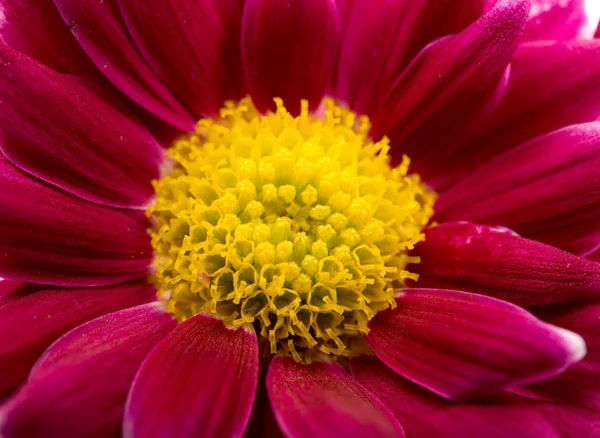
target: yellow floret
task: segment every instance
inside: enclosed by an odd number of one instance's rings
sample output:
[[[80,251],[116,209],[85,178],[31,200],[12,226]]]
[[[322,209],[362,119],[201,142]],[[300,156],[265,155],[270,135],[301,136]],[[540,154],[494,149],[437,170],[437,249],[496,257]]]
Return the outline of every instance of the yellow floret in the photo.
[[[377,312],[394,306],[394,295],[405,278],[416,278],[404,269],[409,259],[406,252],[424,238],[422,232],[433,213],[434,194],[421,183],[417,175],[407,175],[408,159],[395,169],[390,167],[388,139],[373,143],[368,136],[370,125],[367,118],[356,119],[353,113],[326,99],[322,117],[309,114],[305,101],[300,117],[293,118],[277,98],[277,112],[260,116],[249,98],[237,103],[227,103],[219,119],[202,119],[195,132],[174,142],[167,155],[177,163],[172,173],[155,182],[156,201],[146,212],[153,218],[152,243],[156,253],[154,280],[160,297],[168,302],[168,309],[181,321],[201,312],[213,313],[233,328],[252,323],[270,345],[272,354],[288,354],[298,361],[309,362],[320,355],[351,356],[355,339],[368,331],[367,323]]]

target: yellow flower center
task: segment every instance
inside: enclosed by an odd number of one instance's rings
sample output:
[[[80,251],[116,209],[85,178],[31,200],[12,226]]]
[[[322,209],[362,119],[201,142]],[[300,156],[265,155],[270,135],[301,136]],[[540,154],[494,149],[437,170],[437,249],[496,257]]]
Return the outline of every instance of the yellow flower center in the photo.
[[[293,118],[277,98],[277,112],[260,115],[248,97],[237,104],[228,102],[217,119],[201,119],[195,132],[175,141],[167,153],[175,163],[172,173],[155,182],[156,201],[146,212],[153,220],[152,243],[156,253],[154,281],[160,298],[168,302],[168,309],[181,321],[203,311],[218,316],[228,325],[237,328],[250,323],[269,342],[271,354],[289,354],[298,361],[309,362],[323,355],[350,356],[358,352],[360,336],[368,331],[367,323],[377,312],[395,306],[394,296],[406,278],[417,278],[405,269],[407,262],[419,262],[408,257],[406,251],[423,238],[422,229],[432,217],[435,194],[424,186],[417,175],[407,175],[409,160],[405,157],[401,166],[391,169],[387,138],[375,143],[368,138],[370,123],[366,116],[357,120],[355,114],[325,99],[320,114],[309,114],[306,101],[300,116]]]

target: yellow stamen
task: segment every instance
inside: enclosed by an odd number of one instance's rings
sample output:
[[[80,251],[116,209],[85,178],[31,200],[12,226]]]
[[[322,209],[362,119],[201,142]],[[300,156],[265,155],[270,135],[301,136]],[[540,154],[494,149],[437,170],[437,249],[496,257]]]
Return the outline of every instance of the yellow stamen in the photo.
[[[422,185],[417,175],[407,175],[408,157],[395,170],[390,167],[388,139],[373,143],[368,136],[370,122],[365,116],[357,120],[351,111],[339,107],[331,100],[325,100],[323,117],[309,114],[306,101],[299,117],[292,117],[278,98],[276,112],[261,116],[248,98],[238,103],[227,103],[219,119],[202,119],[195,132],[176,141],[167,154],[177,163],[172,173],[155,182],[156,202],[146,211],[154,220],[152,243],[156,253],[154,280],[160,297],[168,301],[168,309],[181,321],[200,312],[212,312],[233,328],[252,323],[268,342],[272,353],[287,354],[299,361],[309,362],[320,355],[351,356],[354,339],[368,331],[367,323],[377,312],[394,306],[395,289],[402,287],[404,279],[417,277],[404,269],[410,258],[405,253],[424,238],[421,230],[430,220],[435,194]]]

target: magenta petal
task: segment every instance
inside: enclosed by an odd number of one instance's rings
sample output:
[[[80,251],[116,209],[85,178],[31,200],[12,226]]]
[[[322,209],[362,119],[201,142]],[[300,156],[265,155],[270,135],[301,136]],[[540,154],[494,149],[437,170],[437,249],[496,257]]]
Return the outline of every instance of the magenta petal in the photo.
[[[411,271],[419,274],[418,287],[455,289],[478,293],[507,301],[523,307],[572,301],[600,301],[600,265],[539,242],[522,238],[508,229],[461,222],[443,224],[425,230],[425,241],[417,244],[414,253],[421,258],[421,262],[410,267]]]
[[[358,359],[351,362],[352,375],[366,388],[378,397],[396,416],[401,422],[409,437],[479,438],[542,438],[558,438],[558,434],[553,429],[535,409],[520,402],[517,397],[498,397],[494,399],[469,403],[458,403],[447,401],[397,375],[378,361],[371,359]]]
[[[0,148],[7,158],[17,166],[39,178],[87,200],[110,206],[125,207],[142,207],[148,204],[154,193],[151,180],[159,177],[159,167],[163,158],[163,151],[142,125],[129,119],[96,92],[74,78],[58,74],[6,46],[0,46],[0,75],[3,79],[0,84]]]
[[[0,217],[0,276],[28,282],[67,286],[97,286],[115,284],[137,278],[148,274],[153,258],[153,252],[147,232],[148,224],[125,212],[106,208],[79,200],[32,179],[15,168],[0,157],[0,203],[2,210]]]
[[[530,18],[527,24],[524,34],[524,39],[533,40],[568,40],[580,37],[589,37],[592,35],[586,35],[588,21],[585,6],[585,0],[533,0]]]
[[[3,13],[4,20],[0,29],[0,35],[3,41],[8,45],[43,64],[61,73],[66,73],[84,77],[93,81],[101,81],[102,76],[76,41],[59,14],[52,0],[0,0],[0,8]]]
[[[594,403],[600,400],[600,383],[597,378],[600,373],[600,333],[598,329],[600,322],[600,305],[580,305],[578,306],[556,306],[540,308],[536,312],[540,318],[548,322],[575,332],[582,336],[586,343],[588,353],[585,358],[571,367],[558,377],[518,390],[519,394],[542,400],[549,400],[566,404],[575,403],[584,405],[589,404],[590,400]]]
[[[6,438],[29,437],[99,437],[114,436],[118,433],[128,390],[136,372],[148,353],[177,323],[164,311],[157,302],[119,311],[91,321],[67,333],[49,348],[33,369],[28,382],[0,410],[1,435]]]
[[[57,8],[81,46],[103,74],[119,89],[134,101],[163,120],[185,131],[191,131],[194,127],[194,120],[150,68],[137,50],[130,37],[115,0],[91,0],[87,1],[55,0]]]
[[[499,107],[488,123],[484,133],[463,150],[458,152],[445,162],[445,166],[471,169],[497,155],[536,137],[562,128],[569,125],[592,121],[600,118],[600,41],[577,40],[566,42],[551,42],[522,44],[516,52],[511,64],[511,76],[504,98]]]
[[[568,127],[531,141],[498,157],[482,167],[441,196],[436,204],[436,219],[441,222],[460,220],[510,227],[525,237],[537,240],[580,255],[588,254],[600,246],[600,171],[600,121]]]
[[[376,138],[386,135],[392,140],[393,150],[398,161],[405,152],[411,159],[415,169],[422,173],[424,178],[431,176],[427,168],[465,141],[472,133],[495,109],[502,94],[507,66],[520,38],[527,16],[529,5],[528,0],[500,0],[495,7],[466,29],[455,36],[446,37],[427,46],[412,63],[394,85],[380,111],[373,116],[373,133]],[[455,116],[460,108],[460,118]]]
[[[134,381],[126,407],[124,423],[124,434],[129,437],[151,438],[156,437],[242,437],[248,424],[257,388],[259,360],[256,334],[252,328],[233,329],[226,327],[220,320],[210,316],[199,314],[182,323],[154,348],[141,367]]]
[[[51,289],[40,291],[10,302],[2,307],[4,297],[0,298],[0,338],[4,340],[0,344],[0,398],[15,390],[26,378],[33,364],[48,346],[58,338],[75,327],[90,320],[111,312],[153,301],[156,295],[155,288],[142,282],[137,282],[103,288],[65,289]]]
[[[241,98],[243,81],[241,65],[240,42],[242,8],[237,0],[181,0],[141,2],[136,0],[117,0],[133,39],[153,70],[186,105],[193,110],[195,117],[216,114],[226,100]]]
[[[480,295],[452,290],[424,289],[404,289],[396,301],[398,305],[397,309],[380,312],[369,323],[370,332],[367,338],[367,342],[376,355],[393,370],[414,382],[448,399],[455,400],[498,391],[550,378],[562,372],[585,355],[585,343],[577,334],[543,323],[524,310],[506,302]]]
[[[289,358],[277,357],[272,360],[267,377],[267,387],[275,416],[285,436],[297,438],[312,438],[341,437],[351,438],[376,437],[405,437],[401,427],[384,405],[370,394],[338,364],[326,362],[315,362],[309,365],[300,364]]]
[[[307,99],[312,109],[318,106],[329,82],[335,57],[338,34],[337,10],[334,0],[246,0],[242,28],[242,59],[248,88],[254,102],[259,110],[274,109],[273,98],[278,97],[283,99],[287,109],[293,114],[298,114],[300,110],[300,99]]]
[[[419,51],[429,43],[442,36],[459,32],[469,25],[481,15],[484,9],[484,0],[458,1],[454,0],[428,1],[415,2],[411,0],[371,0],[373,1],[356,1],[353,7],[345,1],[338,5],[345,15],[345,29],[338,69],[337,85],[337,97],[344,101],[357,112],[363,114],[373,114],[384,99],[394,82]]]

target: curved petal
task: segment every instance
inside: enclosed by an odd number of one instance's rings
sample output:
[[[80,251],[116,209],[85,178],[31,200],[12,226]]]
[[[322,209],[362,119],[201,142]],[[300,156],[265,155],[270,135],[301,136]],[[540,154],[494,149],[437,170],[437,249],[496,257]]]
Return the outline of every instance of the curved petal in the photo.
[[[195,122],[192,117],[148,66],[132,42],[115,0],[91,0],[85,1],[55,0],[56,5],[64,21],[70,28],[83,49],[99,69],[114,85],[135,102],[165,121],[185,131],[193,131]]]
[[[114,284],[138,278],[148,273],[153,260],[153,252],[147,232],[148,224],[124,212],[106,208],[79,200],[36,181],[21,172],[0,157],[0,203],[2,210],[0,217],[0,276],[28,282],[67,286],[97,286]]]
[[[470,143],[448,155],[443,161],[445,166],[454,169],[456,176],[479,166],[492,158],[529,140],[569,125],[597,120],[600,116],[600,41],[577,40],[565,42],[543,42],[522,44],[516,52],[511,62],[511,75],[505,95],[500,105],[479,136]],[[448,183],[456,182],[456,177]]]
[[[405,437],[402,429],[384,405],[372,396],[338,364],[325,362],[315,362],[309,365],[299,364],[290,358],[277,357],[272,360],[267,377],[267,387],[275,416],[284,435],[299,438],[316,438],[335,437],[360,438],[369,436],[386,437]]]
[[[258,343],[253,328],[233,329],[226,327],[220,320],[210,316],[199,314],[182,323],[160,343],[156,346],[144,362],[135,379],[126,406],[123,432],[126,437],[141,437],[145,438],[173,436],[181,438],[202,436],[211,437],[242,437],[248,424],[257,388],[258,374]]]
[[[6,44],[58,72],[72,74],[97,82],[101,82],[103,77],[76,41],[58,12],[52,0],[0,0],[0,10],[4,19],[0,28],[0,36]]]
[[[378,361],[371,359],[360,359],[351,361],[352,375],[366,388],[377,396],[396,416],[402,423],[408,436],[413,437],[476,438],[484,437],[489,438],[559,438],[560,436],[535,409],[519,401],[517,397],[498,397],[494,399],[469,403],[457,403],[447,401],[397,375]]]
[[[494,159],[448,191],[441,195],[435,207],[436,213],[435,219],[441,222],[463,220],[485,224],[508,226],[525,237],[537,240],[580,255],[586,255],[600,246],[600,173],[600,121],[568,127],[533,140]]]
[[[452,400],[463,399],[547,379],[561,373],[570,365],[580,360],[585,354],[585,343],[577,334],[543,323],[524,310],[509,303],[480,295],[460,291],[429,289],[404,289],[396,301],[398,305],[397,309],[380,312],[369,323],[370,332],[366,338],[369,345],[376,355],[388,366],[401,375],[441,396]]]
[[[524,39],[529,40],[568,40],[580,37],[591,37],[589,30],[587,15],[585,8],[586,4],[585,0],[533,0],[529,19],[524,34]]]
[[[154,193],[151,181],[159,177],[159,167],[163,158],[163,151],[150,134],[138,123],[128,119],[98,93],[85,85],[82,81],[56,73],[6,46],[0,46],[0,75],[3,79],[0,83],[0,148],[5,156],[18,167],[39,178],[87,200],[109,206],[124,207],[142,207],[148,204]]]
[[[506,70],[519,41],[527,16],[529,0],[501,0],[489,12],[459,34],[438,40],[425,48],[396,82],[379,111],[373,115],[373,136],[377,138],[387,135],[391,140],[396,162],[404,152],[411,158],[414,170],[422,174],[425,180],[431,175],[428,166],[435,166],[436,161],[472,136],[474,131],[495,109],[503,92],[503,85],[506,79]],[[460,108],[460,118],[455,117]]]
[[[48,346],[58,338],[75,327],[90,320],[115,311],[153,301],[156,296],[155,288],[142,282],[137,282],[103,288],[63,289],[50,289],[40,291],[10,302],[4,306],[0,305],[0,338],[4,340],[0,345],[0,398],[9,394],[24,382],[33,364]],[[0,303],[5,300],[2,296]]]
[[[283,2],[279,0],[246,0],[242,26],[242,59],[248,90],[258,109],[262,111],[275,108],[273,98],[277,97],[282,98],[287,109],[294,115],[300,114],[300,99],[307,99],[314,110],[319,104],[330,79],[336,52],[338,33],[338,21],[335,0],[294,0]]]
[[[343,8],[347,15],[346,28],[339,61],[337,83],[337,96],[360,114],[373,114],[384,99],[397,78],[419,51],[429,43],[442,36],[459,32],[476,20],[484,11],[484,0],[445,0],[430,2],[416,2],[409,0],[374,0],[372,1],[357,1],[351,9],[344,1]]]
[[[525,239],[507,229],[461,222],[443,224],[425,230],[425,241],[416,245],[414,254],[420,257],[421,262],[410,267],[410,271],[419,274],[419,280],[414,284],[419,287],[455,289],[478,293],[510,302],[523,307],[575,301],[600,301],[600,265],[539,242]]]
[[[28,382],[0,410],[1,436],[8,438],[29,436],[42,437],[98,437],[113,436],[118,433],[127,393],[135,374],[146,355],[177,323],[162,308],[158,302],[119,311],[91,321],[69,332],[50,347],[33,369]]]
[[[241,99],[243,80],[241,65],[240,40],[242,8],[238,0],[174,0],[167,2],[141,2],[134,0],[117,0],[128,28],[137,46],[153,70],[194,113],[197,118],[217,113],[227,99]]]

